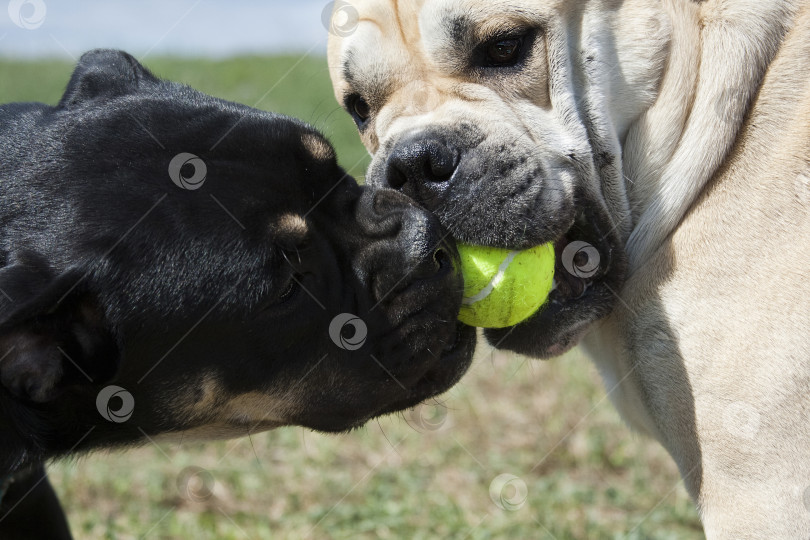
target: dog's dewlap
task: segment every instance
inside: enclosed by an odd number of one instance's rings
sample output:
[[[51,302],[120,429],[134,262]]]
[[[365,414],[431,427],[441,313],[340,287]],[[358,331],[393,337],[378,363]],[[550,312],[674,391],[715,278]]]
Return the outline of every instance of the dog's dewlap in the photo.
[[[459,320],[467,325],[488,328],[505,328],[524,321],[536,312],[545,303],[552,288],[555,262],[555,251],[551,243],[521,251],[462,244],[458,246],[464,280],[464,294]]]

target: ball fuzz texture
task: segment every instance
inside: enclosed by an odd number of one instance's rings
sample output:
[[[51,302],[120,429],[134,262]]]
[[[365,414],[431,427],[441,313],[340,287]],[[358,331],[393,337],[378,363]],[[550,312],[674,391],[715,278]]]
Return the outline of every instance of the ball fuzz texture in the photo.
[[[462,244],[458,246],[464,280],[464,294],[459,320],[467,325],[488,328],[505,328],[524,321],[536,312],[545,303],[552,288],[555,263],[554,246],[550,243],[522,251],[511,251],[506,249],[467,245]]]

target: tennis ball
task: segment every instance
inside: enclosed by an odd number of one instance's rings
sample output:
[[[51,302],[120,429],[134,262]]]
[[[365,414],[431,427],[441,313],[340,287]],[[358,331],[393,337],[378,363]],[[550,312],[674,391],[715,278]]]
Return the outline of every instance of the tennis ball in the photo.
[[[512,251],[505,249],[460,244],[458,248],[461,260],[461,267],[464,280],[464,296],[458,319],[467,325],[488,328],[502,328],[512,326],[530,317],[545,303],[552,287],[555,263],[555,253],[553,244],[549,243],[522,251]]]

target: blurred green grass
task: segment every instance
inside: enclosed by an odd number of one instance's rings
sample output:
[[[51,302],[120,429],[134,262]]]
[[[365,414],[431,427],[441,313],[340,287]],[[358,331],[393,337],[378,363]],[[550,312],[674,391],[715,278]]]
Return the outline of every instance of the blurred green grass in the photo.
[[[233,441],[151,445],[124,453],[101,453],[53,465],[50,472],[78,539],[239,539],[243,538],[384,539],[544,539],[676,539],[703,538],[698,518],[669,457],[657,444],[630,433],[609,403],[593,366],[576,351],[548,363],[495,352],[482,343],[470,374],[435,405],[373,422],[364,429],[340,436],[318,434],[298,428],[288,428]],[[325,58],[239,57],[225,61],[156,59],[145,62],[157,75],[181,81],[212,95],[303,118],[325,132],[336,146],[344,168],[361,178],[369,160],[350,120],[333,99]],[[23,101],[57,102],[68,79],[72,64],[58,61],[16,62],[0,59],[0,102]],[[489,495],[492,482],[499,474],[515,474],[526,486],[525,503],[513,512],[500,508]],[[203,497],[189,497],[183,486],[184,471],[193,466],[209,471]],[[517,494],[513,483],[501,494],[509,500]],[[423,417],[436,428],[420,427]]]

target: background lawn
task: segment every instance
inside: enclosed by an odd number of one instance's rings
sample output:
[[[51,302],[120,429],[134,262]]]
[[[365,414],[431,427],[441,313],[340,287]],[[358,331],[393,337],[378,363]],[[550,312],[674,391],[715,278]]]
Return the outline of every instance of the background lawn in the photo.
[[[352,433],[334,437],[292,427],[229,442],[148,445],[125,453],[99,454],[51,467],[52,479],[67,510],[77,539],[174,538],[180,539],[305,538],[431,539],[550,538],[703,538],[698,519],[671,460],[658,445],[633,434],[619,421],[592,365],[576,351],[550,363],[496,353],[483,343],[468,376],[441,400],[395,417],[382,419]],[[369,162],[352,123],[333,98],[324,58],[252,57],[223,61],[155,59],[146,63],[158,75],[187,83],[209,94],[302,118],[324,131],[335,142],[343,167],[359,178]],[[70,63],[43,61],[19,63],[0,60],[0,101],[57,101],[72,69]],[[498,493],[496,478],[503,474],[517,476]]]

